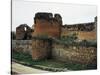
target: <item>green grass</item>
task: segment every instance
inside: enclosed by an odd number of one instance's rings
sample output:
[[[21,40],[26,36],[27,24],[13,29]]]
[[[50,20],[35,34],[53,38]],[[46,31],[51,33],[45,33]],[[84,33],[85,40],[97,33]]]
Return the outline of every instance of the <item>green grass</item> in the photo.
[[[92,68],[91,65],[82,64],[72,63],[66,63],[58,61],[52,59],[44,60],[40,60],[36,61],[32,60],[32,59],[31,55],[20,52],[15,52],[15,50],[12,54],[12,59],[16,60],[20,63],[24,63],[26,65],[33,67],[36,65],[38,65],[47,67],[51,68],[49,67],[53,68],[57,68],[62,69],[67,68],[69,70],[81,70],[94,69],[94,65],[95,66],[94,64]],[[47,70],[47,69],[46,68],[46,70]],[[53,71],[53,70],[52,69],[52,71]]]

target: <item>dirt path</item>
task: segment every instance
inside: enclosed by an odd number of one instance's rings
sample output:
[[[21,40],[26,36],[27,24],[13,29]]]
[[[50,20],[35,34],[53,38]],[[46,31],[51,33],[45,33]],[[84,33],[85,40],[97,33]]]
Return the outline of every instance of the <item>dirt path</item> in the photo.
[[[27,74],[40,73],[48,73],[50,71],[46,71],[38,69],[33,68],[26,66],[20,64],[15,62],[12,62],[12,72],[14,72],[20,74]]]

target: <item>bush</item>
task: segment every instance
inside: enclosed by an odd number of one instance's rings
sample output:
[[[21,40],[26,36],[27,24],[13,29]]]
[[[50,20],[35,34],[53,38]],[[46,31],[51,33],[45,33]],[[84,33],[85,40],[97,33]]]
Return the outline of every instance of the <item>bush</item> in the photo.
[[[83,41],[79,42],[79,46],[92,47],[96,47],[97,49],[97,42],[93,40],[90,41],[86,40],[81,40]]]
[[[75,42],[78,38],[76,33],[72,33],[74,34],[70,34],[66,36],[62,36],[60,40],[67,43],[69,45],[77,44]]]

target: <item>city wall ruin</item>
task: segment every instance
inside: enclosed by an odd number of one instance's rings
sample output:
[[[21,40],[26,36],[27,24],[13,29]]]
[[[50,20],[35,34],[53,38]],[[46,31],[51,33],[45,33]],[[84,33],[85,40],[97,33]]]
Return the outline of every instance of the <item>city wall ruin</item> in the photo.
[[[62,19],[62,18],[59,14],[55,14],[54,16],[54,18],[52,13],[36,13],[34,19],[34,31],[31,30],[31,28],[25,30],[24,27],[26,27],[26,25],[20,25],[20,26],[16,28],[16,40],[13,40],[12,46],[12,50],[14,50],[28,53],[28,54],[32,55],[32,59],[34,60],[38,60],[51,58],[62,61],[67,62],[74,62],[90,64],[91,63],[96,63],[96,51],[97,53],[96,47],[85,47],[77,46],[79,47],[73,46],[70,45],[69,48],[66,44],[58,42],[56,41],[60,41],[59,39],[63,36],[67,36],[69,34],[75,33],[79,34],[77,35],[79,40],[96,40],[96,25],[97,20],[93,22],[89,23],[78,24],[72,25],[67,25],[63,26]],[[31,37],[30,41],[29,38],[29,37]]]

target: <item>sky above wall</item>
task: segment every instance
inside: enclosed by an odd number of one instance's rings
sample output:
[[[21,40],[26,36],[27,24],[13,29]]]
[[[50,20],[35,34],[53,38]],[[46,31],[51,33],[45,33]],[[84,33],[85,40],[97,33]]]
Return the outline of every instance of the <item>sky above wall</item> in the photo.
[[[12,30],[15,31],[17,26],[19,26],[21,24],[28,24],[31,28],[34,23],[34,19],[35,13],[40,12],[49,12],[54,13],[52,14],[58,13],[62,16],[63,24],[64,26],[64,24],[68,24],[83,23],[90,22],[94,22],[94,17],[97,16],[97,7],[93,5],[87,5],[83,4],[85,5],[77,4],[70,4],[60,3],[56,3],[40,2],[25,1],[23,0],[13,0],[12,3]]]

